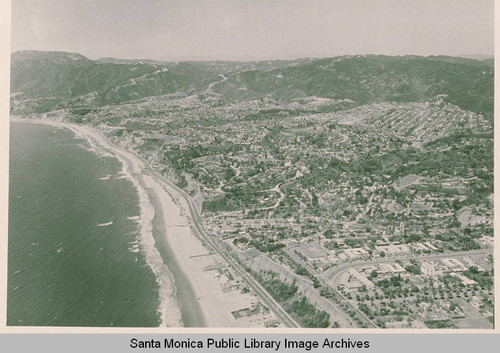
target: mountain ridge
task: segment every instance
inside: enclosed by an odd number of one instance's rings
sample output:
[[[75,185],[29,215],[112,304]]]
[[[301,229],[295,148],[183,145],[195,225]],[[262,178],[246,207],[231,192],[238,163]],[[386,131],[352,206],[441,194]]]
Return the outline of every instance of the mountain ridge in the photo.
[[[388,101],[399,102],[422,102],[438,96],[445,96],[445,101],[475,112],[489,114],[493,113],[493,81],[494,71],[491,60],[483,61],[461,57],[441,56],[421,56],[351,55],[320,59],[308,58],[251,62],[229,62],[221,61],[199,62],[194,61],[178,62],[164,62],[149,60],[126,60],[110,58],[91,60],[78,53],[31,51],[20,51],[12,54],[11,75],[11,92],[20,92],[15,99],[34,99],[51,100],[51,104],[43,109],[49,110],[76,103],[86,106],[99,106],[122,103],[148,97],[172,94],[198,95],[202,101],[207,99],[224,104],[240,101],[265,98],[280,101],[287,101],[310,96],[338,100],[350,99],[357,104]]]

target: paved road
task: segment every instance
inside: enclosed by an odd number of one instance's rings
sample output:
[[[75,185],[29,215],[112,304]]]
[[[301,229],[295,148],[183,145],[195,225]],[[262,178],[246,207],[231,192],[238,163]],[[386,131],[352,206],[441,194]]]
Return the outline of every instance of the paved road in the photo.
[[[232,256],[207,234],[200,223],[201,217],[191,197],[185,192],[169,181],[164,179],[160,174],[153,170],[146,160],[142,157],[134,153],[115,146],[117,148],[128,153],[132,153],[144,163],[145,168],[167,191],[172,189],[178,194],[185,199],[188,205],[190,217],[193,227],[202,239],[212,247],[245,282],[261,299],[278,318],[288,327],[301,327],[274,299]],[[419,260],[431,260],[445,258],[488,254],[488,250],[476,250],[461,252],[435,254],[431,255],[409,256],[379,259],[370,261],[357,261],[341,265],[330,269],[324,273],[320,273],[309,264],[297,256],[293,251],[294,248],[287,248],[283,249],[293,258],[292,259],[306,268],[312,273],[323,287],[329,288],[340,301],[344,303],[362,319],[368,327],[377,327],[376,324],[346,298],[337,289],[328,284],[343,272],[351,268],[358,266],[393,262],[397,260],[408,260],[412,259]]]
[[[394,262],[397,260],[433,260],[445,258],[456,257],[479,255],[485,255],[491,253],[487,250],[480,249],[482,250],[475,250],[459,252],[445,253],[434,254],[426,255],[409,255],[401,256],[390,258],[383,258],[375,260],[367,261],[357,261],[343,264],[339,266],[333,267],[329,269],[320,275],[321,277],[326,279],[330,279],[345,271],[349,269],[357,266],[377,264],[388,263]]]
[[[329,270],[324,273],[320,273],[307,262],[303,260],[293,252],[296,247],[291,247],[283,249],[292,259],[306,268],[314,275],[320,284],[326,288],[328,288],[336,295],[338,299],[347,304],[351,310],[352,310],[370,327],[377,327],[375,323],[370,319],[347,299],[344,295],[331,285],[339,275],[348,270],[357,266],[395,262],[397,259],[404,260],[434,260],[444,258],[468,256],[489,254],[488,250],[476,250],[460,252],[434,254],[428,255],[423,255],[407,256],[395,258],[387,258],[368,261],[358,261],[344,264]]]
[[[192,222],[193,227],[204,241],[210,245],[228,264],[260,298],[271,311],[288,327],[301,327],[249,273],[228,253],[207,234],[200,223],[201,217],[193,201],[189,195],[177,186],[165,179],[158,173],[152,169],[148,162],[142,157],[133,152],[124,149],[118,146],[112,145],[125,152],[133,154],[143,162],[145,168],[156,181],[168,191],[173,190],[179,195],[185,199],[189,207],[188,211],[191,217],[189,217]]]
[[[281,186],[294,180],[300,176],[299,171],[297,171],[295,176],[289,179],[275,185],[273,188],[261,191],[262,192],[276,192],[280,194],[280,196],[276,203],[272,205],[267,207],[263,207],[254,209],[255,211],[259,211],[273,209],[279,207],[280,203],[284,200],[286,196],[281,189]]]
[[[319,272],[307,262],[303,260],[294,253],[293,248],[284,248],[283,250],[295,261],[300,264],[307,269],[310,273],[314,275],[318,281],[324,288],[328,288],[337,298],[341,302],[346,304],[350,309],[356,313],[359,318],[370,328],[377,328],[377,326],[372,320],[368,318],[366,314],[362,312],[359,308],[351,304],[349,300],[342,295],[336,288],[331,287],[329,283],[325,279],[321,277]],[[336,303],[332,301],[332,305],[338,306],[341,311],[345,311]]]

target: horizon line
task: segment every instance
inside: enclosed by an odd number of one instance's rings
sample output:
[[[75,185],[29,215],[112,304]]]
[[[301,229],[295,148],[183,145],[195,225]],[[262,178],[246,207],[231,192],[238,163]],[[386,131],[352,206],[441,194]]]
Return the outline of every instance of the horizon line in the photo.
[[[11,56],[16,53],[21,52],[35,52],[58,53],[79,54],[90,60],[97,61],[107,59],[112,59],[128,61],[147,61],[170,62],[194,61],[199,62],[212,62],[216,61],[229,62],[248,62],[271,61],[288,61],[304,59],[324,59],[342,57],[369,56],[377,56],[400,57],[410,56],[425,57],[436,57],[443,56],[461,58],[476,60],[481,60],[494,59],[495,55],[491,54],[474,53],[470,54],[459,54],[455,55],[449,54],[393,54],[372,53],[342,54],[338,55],[328,54],[312,54],[277,56],[272,58],[231,55],[224,58],[210,58],[204,55],[189,55],[181,57],[144,58],[127,58],[111,56],[104,56],[96,58],[91,57],[76,51],[56,50],[20,49],[22,50],[11,51]]]

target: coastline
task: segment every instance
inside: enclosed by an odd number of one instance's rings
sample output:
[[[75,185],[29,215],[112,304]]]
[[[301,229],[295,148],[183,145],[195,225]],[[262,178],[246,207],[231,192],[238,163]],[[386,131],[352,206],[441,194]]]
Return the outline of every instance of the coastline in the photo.
[[[11,121],[38,123],[69,129],[74,132],[76,137],[86,139],[94,153],[115,157],[123,164],[122,174],[133,182],[139,194],[141,213],[141,251],[144,251],[149,264],[156,276],[160,287],[160,306],[158,310],[162,319],[161,326],[172,327],[186,326],[193,327],[264,327],[268,325],[275,325],[285,317],[292,322],[291,327],[298,326],[282,308],[276,318],[276,309],[262,309],[262,297],[257,293],[263,290],[259,284],[248,283],[243,274],[233,271],[225,258],[202,239],[198,237],[195,219],[200,215],[191,209],[189,198],[184,192],[165,180],[147,164],[146,160],[132,152],[111,143],[99,129],[86,125],[78,125],[61,121],[11,118]],[[281,307],[271,297],[264,305]],[[251,316],[241,316],[234,313],[243,311],[248,312],[256,309]],[[254,290],[249,292],[248,287]]]
[[[84,138],[94,152],[114,157],[122,163],[122,173],[132,181],[138,192],[141,211],[140,225],[141,229],[141,243],[150,266],[157,277],[160,288],[160,305],[159,310],[162,320],[161,327],[203,327],[210,323],[206,322],[207,309],[201,307],[199,298],[204,296],[193,289],[193,279],[185,274],[190,271],[176,254],[182,251],[182,247],[195,248],[201,245],[190,229],[187,216],[181,216],[185,213],[172,199],[168,192],[151,177],[143,172],[144,163],[132,153],[115,146],[110,142],[97,130],[88,126],[45,120],[23,119],[11,118],[11,122],[22,122],[43,124],[71,130],[77,138]],[[182,242],[172,245],[172,238],[182,236]],[[181,229],[178,225],[185,225]],[[148,237],[152,239],[143,239]]]

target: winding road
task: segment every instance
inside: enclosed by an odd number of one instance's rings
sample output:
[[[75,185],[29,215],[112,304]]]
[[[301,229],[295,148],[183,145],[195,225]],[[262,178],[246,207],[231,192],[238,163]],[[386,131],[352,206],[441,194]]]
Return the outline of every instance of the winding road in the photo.
[[[292,181],[302,175],[297,169],[296,175],[294,177],[277,184],[273,187],[273,188],[261,191],[262,192],[276,192],[280,194],[280,196],[276,203],[270,206],[253,209],[256,211],[259,211],[273,209],[277,208],[281,202],[285,199],[285,195],[281,189],[281,186]]]
[[[116,148],[127,153],[131,153],[143,162],[144,166],[143,172],[148,172],[170,195],[174,192],[185,200],[189,209],[185,210],[188,214],[188,218],[192,223],[192,229],[198,233],[200,239],[203,239],[218,254],[224,259],[227,263],[243,280],[255,293],[262,301],[276,316],[280,320],[288,327],[296,328],[301,327],[281,306],[234,258],[213,239],[205,231],[201,223],[202,218],[198,211],[194,202],[188,194],[174,184],[167,180],[152,168],[149,164],[146,159],[134,152],[122,148],[112,143],[99,131],[95,129],[100,135]]]
[[[368,316],[357,307],[351,304],[351,303],[341,292],[336,289],[334,284],[338,277],[346,271],[357,266],[396,262],[396,260],[435,260],[445,258],[478,255],[485,255],[491,253],[487,250],[475,250],[459,252],[434,254],[428,255],[404,256],[380,259],[369,261],[357,261],[343,264],[339,266],[331,268],[323,273],[319,273],[315,268],[295,254],[293,250],[296,247],[283,248],[284,250],[292,259],[306,268],[309,272],[315,276],[318,281],[322,286],[331,290],[340,301],[344,303],[362,319],[368,327],[376,328],[377,326]],[[333,305],[337,305],[336,303],[332,303]]]
[[[213,87],[216,85],[221,83],[227,80],[228,78],[225,76],[221,74],[218,76],[222,77],[222,79],[221,81],[217,81],[210,83],[206,90],[205,89],[205,93],[211,95],[215,95],[220,96],[220,94],[216,92],[213,91]]]

